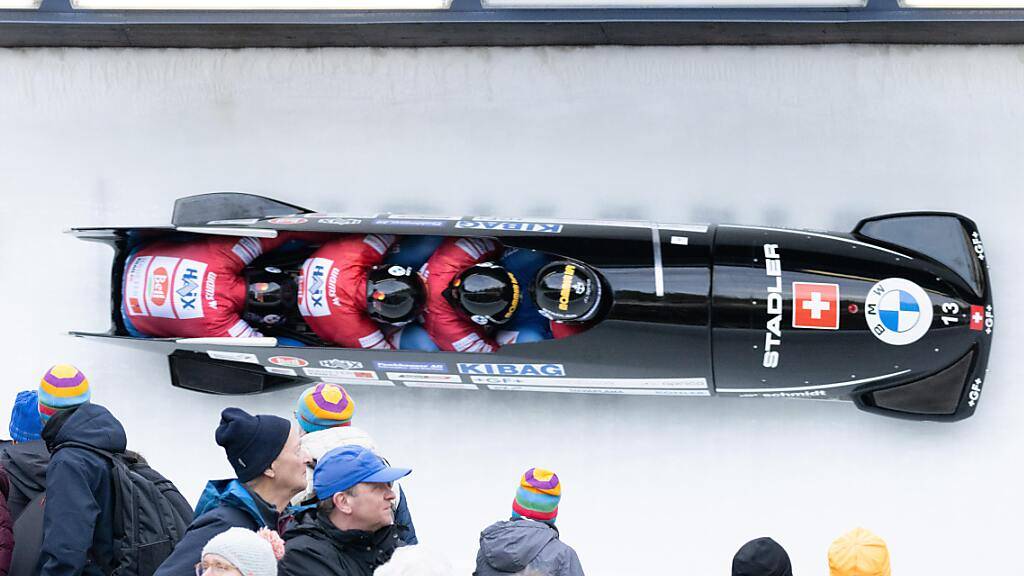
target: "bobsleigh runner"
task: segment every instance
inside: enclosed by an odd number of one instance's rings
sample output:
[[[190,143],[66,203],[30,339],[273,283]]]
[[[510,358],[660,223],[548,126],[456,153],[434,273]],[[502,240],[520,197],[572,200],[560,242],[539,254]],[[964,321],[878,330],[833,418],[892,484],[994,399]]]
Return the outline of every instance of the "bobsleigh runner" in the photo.
[[[161,349],[169,354],[172,384],[189,389],[226,394],[259,392],[270,386],[319,380],[367,385],[678,396],[784,397],[851,401],[862,410],[902,418],[953,422],[973,415],[984,386],[994,318],[985,251],[975,224],[963,216],[946,213],[903,213],[864,219],[848,234],[754,226],[657,224],[629,221],[589,221],[382,214],[366,217],[322,213],[248,194],[216,193],[178,199],[170,227],[74,228],[72,235],[113,246],[111,328],[106,332],[72,334]],[[569,325],[551,319],[551,336],[524,341],[507,340],[488,354],[479,348],[442,350],[341,346],[316,337],[310,312],[313,277],[299,280],[307,299],[274,330],[215,336],[196,334],[157,337],[139,334],[138,327],[157,317],[180,319],[219,313],[211,292],[215,277],[204,267],[197,271],[168,258],[165,270],[154,272],[160,258],[142,261],[140,249],[158,242],[219,237],[234,243],[248,270],[301,270],[318,244],[349,235],[404,238],[465,239],[472,246],[494,245],[567,263],[550,287],[557,307],[584,293],[595,300],[580,328],[558,336]],[[291,252],[238,250],[283,235],[299,235],[308,246]],[[514,294],[526,309],[539,280],[521,277]],[[425,282],[429,289],[439,273],[432,269]],[[586,291],[578,278],[590,270]],[[385,298],[372,289],[366,298]]]

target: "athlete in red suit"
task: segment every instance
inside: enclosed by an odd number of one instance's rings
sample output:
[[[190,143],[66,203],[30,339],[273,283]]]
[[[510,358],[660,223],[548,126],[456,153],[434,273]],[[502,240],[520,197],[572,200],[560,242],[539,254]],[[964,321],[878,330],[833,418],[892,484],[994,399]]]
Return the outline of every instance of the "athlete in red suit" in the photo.
[[[241,318],[246,304],[247,285],[241,271],[260,255],[279,247],[295,237],[281,232],[276,238],[231,237],[213,236],[185,242],[159,241],[144,247],[131,255],[126,263],[123,286],[122,313],[130,331],[153,337],[256,337],[262,335]]]
[[[343,347],[378,349],[392,349],[397,348],[377,323],[402,326],[419,315],[423,300],[423,284],[410,268],[402,266],[381,266],[388,251],[395,242],[395,236],[383,234],[357,234],[343,236],[326,243],[304,262],[299,283],[298,303],[300,312],[314,332],[323,340]]]
[[[449,286],[464,270],[482,262],[498,260],[504,248],[492,238],[446,238],[420,271],[427,285],[427,299],[424,314],[424,325],[429,335],[441,350],[464,352],[493,352],[500,346],[487,332],[483,326],[474,322],[455,309],[444,296],[444,292]]]

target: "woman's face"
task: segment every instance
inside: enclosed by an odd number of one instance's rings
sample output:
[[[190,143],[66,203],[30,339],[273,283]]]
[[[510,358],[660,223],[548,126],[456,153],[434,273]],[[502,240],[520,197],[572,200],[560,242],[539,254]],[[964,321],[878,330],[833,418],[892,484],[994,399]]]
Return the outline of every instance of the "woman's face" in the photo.
[[[242,576],[241,572],[221,556],[214,554],[206,554],[196,568],[196,572],[197,576]]]

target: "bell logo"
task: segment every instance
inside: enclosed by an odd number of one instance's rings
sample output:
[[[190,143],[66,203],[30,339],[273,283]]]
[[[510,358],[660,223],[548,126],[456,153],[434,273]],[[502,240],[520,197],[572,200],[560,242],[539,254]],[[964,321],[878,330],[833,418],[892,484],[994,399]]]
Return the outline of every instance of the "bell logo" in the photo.
[[[150,299],[154,305],[161,306],[165,303],[168,295],[169,281],[169,276],[167,270],[163,267],[159,267],[151,274],[150,295]]]

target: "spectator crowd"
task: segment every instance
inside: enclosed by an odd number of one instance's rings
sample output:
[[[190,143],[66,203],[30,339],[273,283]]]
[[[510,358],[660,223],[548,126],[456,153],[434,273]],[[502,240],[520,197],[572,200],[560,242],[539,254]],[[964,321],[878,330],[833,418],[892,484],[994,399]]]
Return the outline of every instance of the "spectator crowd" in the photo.
[[[10,441],[0,445],[0,576],[441,576],[454,574],[448,560],[419,545],[406,493],[399,482],[413,471],[391,465],[368,433],[352,424],[355,402],[342,386],[319,382],[304,390],[297,399],[294,422],[269,414],[252,415],[234,406],[224,409],[214,435],[236,477],[210,481],[193,509],[170,480],[151,468],[142,456],[129,450],[124,426],[104,407],[91,401],[91,386],[83,372],[65,363],[47,370],[37,389],[19,392],[10,417]],[[553,471],[535,467],[524,471],[516,486],[509,517],[481,530],[474,576],[581,576],[585,573],[574,549],[562,541],[556,524],[563,485]],[[826,555],[830,576],[891,576],[886,542],[869,531],[859,527],[835,539]],[[793,576],[789,556],[775,540],[765,537],[746,542],[733,557],[732,576]]]

